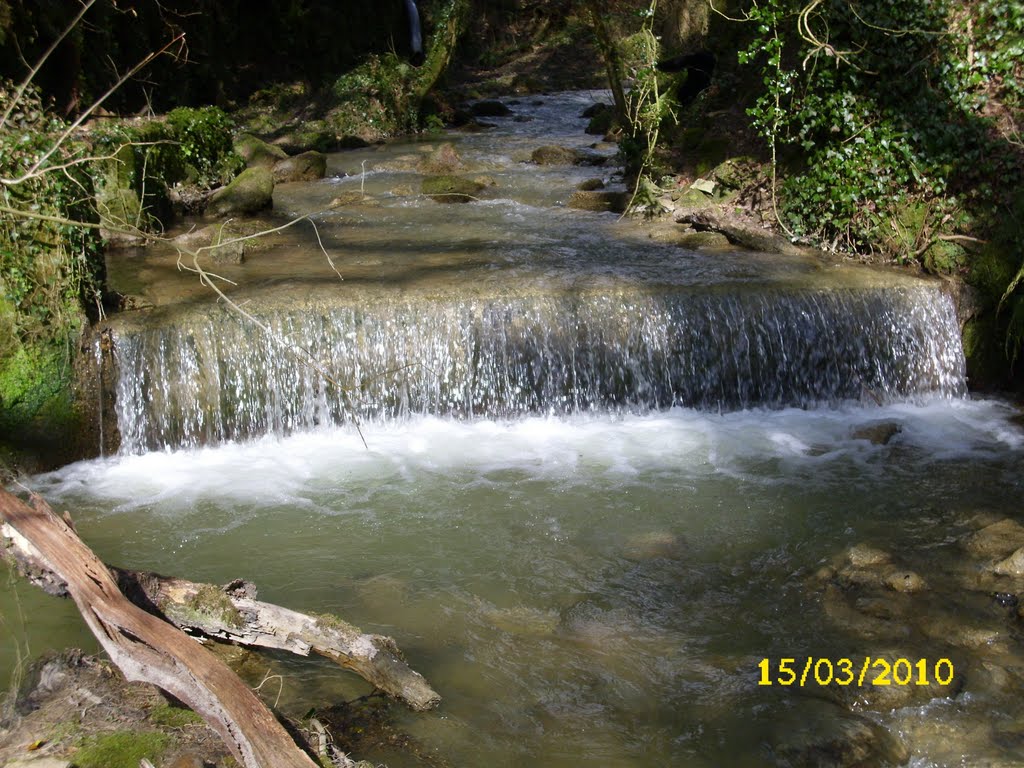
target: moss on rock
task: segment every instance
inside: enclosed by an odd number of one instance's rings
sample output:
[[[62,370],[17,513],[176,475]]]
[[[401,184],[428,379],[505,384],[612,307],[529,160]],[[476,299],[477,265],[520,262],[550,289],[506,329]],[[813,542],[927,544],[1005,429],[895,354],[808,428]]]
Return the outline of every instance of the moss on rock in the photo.
[[[215,216],[250,215],[271,208],[274,183],[272,172],[266,168],[257,167],[247,169],[229,184],[216,192],[210,199],[205,213]]]
[[[444,203],[466,203],[472,201],[485,186],[479,182],[474,180],[451,175],[426,176],[422,181],[421,190],[423,194],[431,197],[434,201]]]
[[[284,149],[269,143],[251,134],[244,133],[239,135],[234,141],[234,150],[244,161],[247,167],[257,167],[272,168],[280,161],[286,159],[288,155]]]

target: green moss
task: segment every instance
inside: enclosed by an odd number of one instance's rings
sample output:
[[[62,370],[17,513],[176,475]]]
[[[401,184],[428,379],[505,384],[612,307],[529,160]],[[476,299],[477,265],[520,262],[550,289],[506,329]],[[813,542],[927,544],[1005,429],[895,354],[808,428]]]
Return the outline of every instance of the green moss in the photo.
[[[182,603],[167,601],[162,602],[159,607],[170,620],[177,624],[191,625],[203,625],[213,622],[218,622],[227,627],[240,628],[245,624],[243,618],[228,596],[215,586],[203,585],[198,592]]]
[[[360,633],[357,628],[333,614],[309,614],[315,619],[317,627],[323,629],[331,629],[348,633]]]
[[[78,419],[71,394],[72,377],[66,350],[52,345],[37,344],[21,346],[10,356],[0,361],[0,431],[5,437],[4,441],[16,446],[32,441],[34,435],[59,434],[74,427]]]
[[[168,735],[153,731],[120,731],[91,737],[84,739],[74,757],[74,765],[78,768],[138,768],[141,760],[145,758],[157,764],[170,745],[171,740]]]
[[[190,725],[203,723],[203,718],[191,709],[164,704],[153,708],[148,712],[148,720],[154,725],[170,728],[180,728]]]

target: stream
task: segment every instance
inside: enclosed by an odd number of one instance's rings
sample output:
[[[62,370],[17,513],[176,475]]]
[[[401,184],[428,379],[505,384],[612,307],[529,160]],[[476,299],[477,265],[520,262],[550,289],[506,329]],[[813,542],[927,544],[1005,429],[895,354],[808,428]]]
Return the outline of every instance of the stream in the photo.
[[[304,223],[261,239],[240,265],[217,265],[230,296],[272,330],[284,348],[212,298],[166,249],[125,250],[109,263],[111,284],[153,308],[111,319],[113,390],[105,394],[122,438],[119,453],[33,477],[34,490],[72,514],[82,538],[107,562],[219,584],[241,576],[258,584],[261,598],[300,610],[337,613],[369,632],[389,634],[444,699],[439,709],[423,715],[393,709],[394,727],[419,748],[383,743],[356,757],[395,767],[426,765],[492,766],[1015,765],[1024,760],[1024,647],[1015,606],[1024,576],[994,573],[992,564],[1013,552],[1005,537],[982,547],[986,525],[1023,519],[1024,435],[1017,410],[1006,402],[968,396],[955,310],[939,283],[820,258],[680,249],[656,227],[565,206],[577,184],[595,177],[620,190],[611,146],[592,146],[580,113],[600,92],[522,98],[490,131],[391,144],[330,155],[327,180],[278,186],[269,227],[311,210],[317,231]],[[13,668],[22,636],[32,654],[69,645],[96,647],[74,609],[22,585],[0,590],[5,640],[0,646],[0,674]],[[266,655],[252,683],[269,670],[283,677],[280,707],[292,716],[368,693],[367,684],[324,661]],[[488,178],[477,202],[441,205],[419,194],[418,163],[442,142],[453,142],[469,176]],[[915,665],[913,680],[884,685],[817,683],[814,676],[879,657]],[[607,159],[604,166],[540,166],[527,160],[543,144],[569,146]],[[798,680],[785,686],[782,659],[793,659]],[[301,363],[287,345],[307,350],[317,367]]]

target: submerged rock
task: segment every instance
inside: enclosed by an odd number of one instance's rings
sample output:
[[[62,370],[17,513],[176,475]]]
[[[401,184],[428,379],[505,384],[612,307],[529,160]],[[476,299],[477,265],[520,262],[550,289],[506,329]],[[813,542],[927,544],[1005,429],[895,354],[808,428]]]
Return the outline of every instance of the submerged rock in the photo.
[[[247,169],[229,184],[211,195],[206,211],[207,215],[226,217],[236,215],[251,215],[272,207],[274,182],[271,171],[266,168],[256,167]]]
[[[1013,552],[1010,556],[992,566],[991,570],[998,575],[1016,577],[1020,577],[1024,576],[1024,547]]]
[[[647,533],[636,534],[627,539],[624,549],[624,556],[632,560],[647,560],[659,558],[678,558],[682,556],[685,545],[685,540],[670,531],[652,531]]]
[[[184,234],[174,238],[172,242],[183,249],[190,251],[196,251],[201,248],[207,249],[200,254],[201,258],[205,256],[214,264],[243,264],[248,241],[238,241],[237,238],[244,235],[242,231],[230,226],[211,225]]]
[[[603,180],[599,178],[590,178],[592,179],[587,179],[577,185],[577,190],[584,191],[593,191],[605,189],[605,184]]]
[[[422,180],[421,189],[423,194],[431,197],[435,202],[444,203],[466,203],[472,201],[479,192],[483,189],[484,185],[475,180],[450,175],[427,176]]]
[[[771,747],[777,765],[795,768],[863,768],[867,766],[902,765],[909,760],[910,754],[903,742],[884,728],[866,717],[848,712],[830,702],[814,699],[803,701],[785,717],[774,732]]]
[[[856,427],[850,432],[853,439],[866,440],[876,445],[886,445],[898,434],[902,432],[902,426],[895,422],[877,422]]]
[[[1011,519],[1007,518],[986,526],[968,537],[963,544],[964,549],[970,554],[978,558],[991,559],[1001,559],[1007,557],[1024,546],[1024,526]]]

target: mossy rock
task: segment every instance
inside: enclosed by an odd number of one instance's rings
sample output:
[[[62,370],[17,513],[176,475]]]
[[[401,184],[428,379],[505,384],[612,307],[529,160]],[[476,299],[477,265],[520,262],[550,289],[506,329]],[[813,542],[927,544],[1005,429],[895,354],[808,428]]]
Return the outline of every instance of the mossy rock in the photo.
[[[698,189],[691,187],[682,191],[677,195],[673,195],[673,200],[679,208],[705,208],[713,202],[710,196]]]
[[[325,177],[327,158],[323,153],[311,150],[297,155],[280,160],[273,166],[273,178],[275,183],[307,181],[315,181]]]
[[[595,212],[608,212],[623,213],[629,204],[630,196],[629,192],[620,192],[600,190],[585,191],[579,190],[572,194],[567,204],[569,208]]]
[[[577,185],[577,190],[584,191],[593,191],[605,189],[605,184],[603,180],[599,178],[590,178],[592,179],[587,179]]]
[[[484,189],[484,185],[475,180],[449,175],[426,176],[422,181],[421,190],[423,194],[431,197],[435,202],[446,203],[466,203],[472,201],[480,191]]]
[[[571,165],[576,164],[579,160],[579,153],[573,149],[552,145],[545,145],[534,150],[531,155],[531,162],[542,166],[555,165]]]
[[[283,148],[268,143],[250,134],[241,134],[235,139],[234,150],[245,162],[247,167],[255,167],[272,168],[280,161],[286,159],[288,155]]]
[[[585,130],[587,134],[604,136],[610,132],[617,124],[615,112],[611,109],[607,109],[596,114],[591,118]]]
[[[695,150],[695,163],[697,175],[704,176],[720,165],[728,158],[730,145],[729,139],[725,137],[711,136],[705,136]]]
[[[465,164],[452,143],[445,142],[434,149],[429,155],[418,162],[416,169],[419,173],[427,175],[451,175],[465,170]]]
[[[752,157],[734,157],[727,159],[718,165],[710,172],[710,176],[721,185],[724,189],[731,190],[741,189],[755,182],[759,175],[759,167]]]
[[[212,195],[206,210],[207,215],[224,217],[236,215],[251,215],[272,207],[272,196],[274,184],[273,176],[270,169],[258,167],[247,169],[229,184]]]
[[[732,247],[729,239],[722,233],[708,231],[702,232],[693,231],[685,233],[678,238],[678,245],[684,248],[693,250],[706,249],[718,249]]]
[[[930,245],[923,255],[922,262],[926,270],[933,273],[947,274],[955,272],[966,262],[967,253],[963,246],[953,242],[939,240]]]
[[[48,469],[76,459],[88,453],[92,436],[89,420],[74,397],[74,373],[65,348],[61,345],[41,343],[29,346],[17,345],[14,351],[0,360],[0,445],[5,446],[18,463],[38,469]]]

